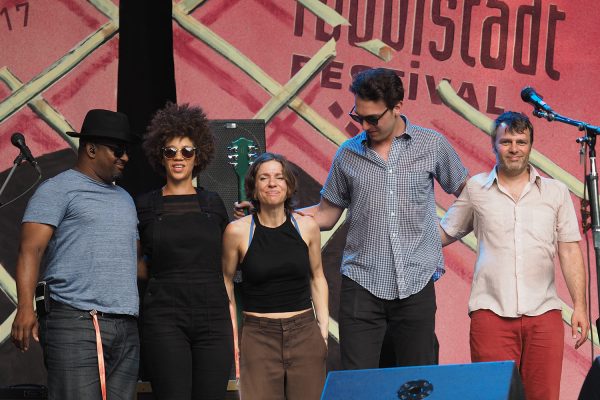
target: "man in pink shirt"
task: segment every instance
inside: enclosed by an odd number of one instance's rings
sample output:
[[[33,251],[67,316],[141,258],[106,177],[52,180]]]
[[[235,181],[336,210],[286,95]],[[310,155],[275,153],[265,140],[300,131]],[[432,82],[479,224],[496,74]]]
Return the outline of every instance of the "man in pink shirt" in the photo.
[[[520,371],[527,400],[550,400],[559,398],[564,339],[564,331],[561,315],[561,302],[557,294],[554,281],[555,271],[554,259],[557,252],[564,278],[573,301],[574,311],[571,319],[572,333],[576,349],[585,342],[589,327],[586,311],[586,279],[581,250],[579,246],[580,235],[574,207],[568,189],[562,182],[540,176],[529,160],[533,139],[533,127],[527,117],[521,113],[505,112],[496,119],[492,142],[497,162],[492,172],[479,174],[469,179],[460,196],[442,219],[440,232],[444,246],[473,231],[478,241],[478,253],[469,301],[471,358],[473,362],[488,361],[514,360]]]

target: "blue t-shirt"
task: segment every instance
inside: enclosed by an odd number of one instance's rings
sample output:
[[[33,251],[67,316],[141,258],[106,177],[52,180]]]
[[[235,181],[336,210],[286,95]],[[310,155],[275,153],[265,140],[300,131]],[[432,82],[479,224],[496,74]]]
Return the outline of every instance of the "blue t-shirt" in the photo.
[[[138,315],[139,303],[137,287],[137,248],[136,243],[138,239],[136,210],[132,199],[126,191],[118,186],[97,181],[75,170],[68,170],[41,184],[29,202],[22,223],[29,222],[47,224],[56,228],[48,245],[41,264],[45,267],[43,279],[49,284],[52,299],[82,310],[95,310],[108,313]]]

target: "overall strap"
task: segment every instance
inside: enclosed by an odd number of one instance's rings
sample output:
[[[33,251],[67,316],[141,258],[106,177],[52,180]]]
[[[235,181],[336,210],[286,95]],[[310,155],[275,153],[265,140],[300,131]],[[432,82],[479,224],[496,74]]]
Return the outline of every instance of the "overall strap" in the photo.
[[[290,218],[293,223],[294,226],[300,236],[301,236],[301,234],[298,223],[297,222],[293,215],[293,213],[290,213]]]
[[[201,194],[204,190],[204,188],[202,187],[197,187],[195,188],[196,192],[196,198],[200,208],[200,211],[203,212],[206,206],[206,204],[203,204],[203,199],[201,195]]]
[[[254,232],[255,221],[254,217],[255,219],[256,214],[253,214],[251,220],[249,235],[248,246],[249,248],[251,244]]]
[[[160,262],[159,253],[160,245],[159,247],[160,239],[160,227],[163,213],[163,202],[162,189],[158,189],[152,192],[151,199],[151,203],[154,215],[154,222],[152,232],[152,256],[153,262],[158,263]]]

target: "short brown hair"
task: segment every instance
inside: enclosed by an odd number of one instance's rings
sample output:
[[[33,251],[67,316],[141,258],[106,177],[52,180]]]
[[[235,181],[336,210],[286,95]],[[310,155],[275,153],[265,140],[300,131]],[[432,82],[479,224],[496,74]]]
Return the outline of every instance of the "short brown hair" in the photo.
[[[289,213],[293,213],[294,201],[293,197],[296,191],[297,183],[297,179],[293,171],[292,166],[283,155],[267,152],[263,153],[253,162],[248,171],[245,178],[245,189],[247,197],[252,203],[257,213],[260,209],[260,202],[255,198],[256,192],[256,178],[261,165],[269,161],[278,161],[282,166],[282,173],[287,185],[287,192],[284,207]]]
[[[496,118],[494,122],[494,129],[491,135],[492,144],[495,148],[496,133],[498,128],[501,124],[505,124],[507,126],[506,131],[514,133],[523,133],[527,130],[529,130],[530,136],[530,144],[533,144],[534,135],[534,131],[533,126],[528,118],[525,114],[517,112],[511,111],[506,111]]]
[[[147,129],[147,134],[142,147],[151,166],[159,173],[165,174],[165,168],[162,162],[163,160],[162,149],[169,140],[178,137],[187,137],[193,142],[196,149],[196,158],[192,176],[197,176],[211,161],[214,155],[214,138],[209,128],[208,120],[205,113],[200,107],[183,104],[179,105],[168,101],[165,107],[156,112]]]

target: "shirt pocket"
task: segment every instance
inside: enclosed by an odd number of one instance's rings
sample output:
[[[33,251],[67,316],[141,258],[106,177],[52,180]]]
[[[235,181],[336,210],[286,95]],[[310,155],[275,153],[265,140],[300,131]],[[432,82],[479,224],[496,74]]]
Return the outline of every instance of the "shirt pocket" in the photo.
[[[417,205],[424,205],[432,195],[432,182],[430,173],[426,171],[407,171],[399,174],[399,180],[400,195],[404,194],[410,204]]]
[[[514,205],[506,206],[500,203],[484,199],[476,199],[477,196],[473,196],[475,207],[475,212],[473,224],[475,231],[489,238],[495,237],[494,241],[501,239],[503,241],[514,234],[515,219],[514,210]]]
[[[556,239],[556,213],[551,206],[545,204],[541,204],[530,210],[531,211],[527,216],[525,227],[527,234],[535,240],[553,247]]]

